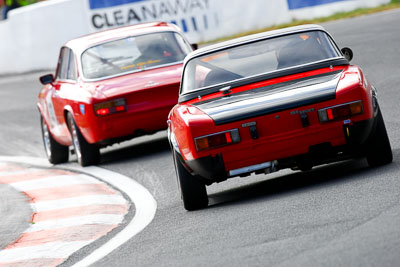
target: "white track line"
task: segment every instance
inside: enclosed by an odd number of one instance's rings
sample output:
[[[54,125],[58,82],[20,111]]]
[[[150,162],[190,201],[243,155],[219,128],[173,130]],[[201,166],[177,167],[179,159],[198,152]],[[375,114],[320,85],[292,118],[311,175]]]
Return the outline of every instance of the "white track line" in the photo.
[[[132,220],[128,223],[126,227],[122,230],[106,243],[94,251],[89,255],[74,265],[75,267],[88,266],[94,263],[110,253],[140,232],[153,220],[157,208],[157,204],[155,200],[148,190],[132,179],[123,175],[97,167],[75,168],[66,167],[72,171],[76,171],[88,174],[98,178],[110,184],[127,195],[135,205],[135,215]],[[0,156],[0,161],[23,163],[44,167],[51,167],[47,160],[38,158],[24,157],[4,157]]]
[[[95,196],[89,195],[91,196],[85,196],[66,199],[55,200],[47,201],[43,201],[36,203],[32,203],[31,205],[34,211],[39,212],[62,209],[93,205],[96,204],[100,205],[104,204],[115,205],[126,205],[126,200],[122,196],[118,195],[93,195]]]
[[[3,249],[0,258],[1,262],[13,262],[17,257],[19,261],[35,259],[35,255],[40,255],[40,258],[65,258],[65,255],[70,255],[76,251],[89,244],[94,241],[91,240],[87,241],[63,242],[55,242],[47,243],[42,245],[26,247],[4,250]]]
[[[26,171],[15,171],[13,172],[4,172],[0,173],[0,177],[2,176],[6,176],[17,175],[26,173]]]
[[[46,178],[20,182],[11,183],[8,184],[21,191],[27,191],[32,190],[49,188],[56,187],[60,187],[66,185],[71,186],[71,185],[94,184],[101,184],[100,181],[90,176],[79,174],[81,175],[63,175],[53,176]]]
[[[98,214],[94,215],[80,216],[78,221],[76,217],[71,217],[63,219],[48,220],[44,221],[37,222],[29,227],[24,233],[27,233],[41,231],[57,229],[76,226],[85,225],[94,225],[98,224],[105,225],[117,225],[121,223],[124,219],[124,215],[104,214]]]

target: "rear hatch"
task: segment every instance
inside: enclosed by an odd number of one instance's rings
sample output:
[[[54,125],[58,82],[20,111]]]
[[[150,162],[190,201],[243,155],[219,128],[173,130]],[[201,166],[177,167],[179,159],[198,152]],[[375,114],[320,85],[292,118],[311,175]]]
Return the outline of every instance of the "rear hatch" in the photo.
[[[128,111],[133,111],[137,112],[144,111],[151,109],[155,109],[171,107],[177,103],[182,66],[181,64],[176,65],[149,70],[144,71],[118,77],[98,82],[97,90],[103,94],[108,100],[121,98],[125,99]]]
[[[326,73],[275,84],[215,98],[199,102],[192,104],[211,117],[216,125],[221,125],[234,122],[270,114],[313,104],[328,100],[335,99],[336,95],[336,89],[343,70],[339,70]]]
[[[320,127],[318,115],[318,109],[322,107],[324,102],[336,99],[337,86],[341,77],[342,70],[335,71],[278,83],[269,86],[259,87],[255,89],[234,93],[229,96],[221,96],[192,104],[214,119],[216,132],[232,129],[238,129],[241,141],[237,145],[227,146],[219,150],[223,155],[224,163],[227,170],[233,170],[257,164],[290,157],[307,153],[312,146],[322,144],[329,140],[332,146],[342,145],[345,140],[342,128],[331,124]],[[237,88],[238,92],[243,88]]]

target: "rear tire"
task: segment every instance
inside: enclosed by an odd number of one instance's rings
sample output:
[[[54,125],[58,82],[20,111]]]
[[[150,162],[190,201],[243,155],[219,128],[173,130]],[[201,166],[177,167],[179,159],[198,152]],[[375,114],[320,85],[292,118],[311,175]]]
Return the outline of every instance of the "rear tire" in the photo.
[[[100,161],[100,153],[99,149],[96,145],[88,143],[83,136],[76,124],[71,114],[68,114],[67,118],[73,144],[75,152],[77,156],[79,165],[83,166],[97,165]]]
[[[208,198],[206,189],[206,185],[198,178],[190,174],[187,170],[183,165],[178,157],[176,152],[173,151],[175,167],[181,194],[185,210],[191,211],[200,209],[208,207]]]
[[[392,162],[393,158],[390,142],[387,133],[385,125],[380,109],[378,107],[378,114],[376,118],[377,121],[375,131],[372,135],[367,142],[366,147],[366,155],[368,164],[372,167],[380,166],[383,165],[388,164]]]
[[[47,125],[42,116],[40,116],[41,130],[42,134],[42,138],[46,154],[48,159],[50,163],[54,164],[58,164],[67,162],[69,157],[69,148],[68,146],[64,146],[58,143],[52,136],[49,130]]]

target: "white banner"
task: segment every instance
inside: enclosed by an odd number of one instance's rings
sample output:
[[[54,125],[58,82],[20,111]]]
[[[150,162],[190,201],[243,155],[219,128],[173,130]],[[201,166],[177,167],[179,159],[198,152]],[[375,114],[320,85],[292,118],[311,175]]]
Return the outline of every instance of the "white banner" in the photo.
[[[213,5],[216,2],[212,0],[157,0],[141,1],[136,0],[120,1],[121,2],[132,2],[119,5],[115,5],[116,1],[105,1],[89,0],[88,3],[91,31],[96,31],[121,26],[153,21],[164,21],[176,24],[183,30],[190,39],[198,40],[205,39],[205,35],[209,30],[218,28],[218,18]]]

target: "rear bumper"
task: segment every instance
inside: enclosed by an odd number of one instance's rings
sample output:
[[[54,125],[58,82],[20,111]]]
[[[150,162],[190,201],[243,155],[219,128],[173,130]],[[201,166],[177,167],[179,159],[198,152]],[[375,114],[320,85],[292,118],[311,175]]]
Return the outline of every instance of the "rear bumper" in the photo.
[[[329,126],[323,127],[312,134],[280,137],[279,139],[263,141],[262,143],[240,150],[219,153],[215,155],[185,161],[186,165],[190,168],[193,173],[203,178],[206,184],[210,184],[214,182],[220,182],[235,176],[246,176],[253,172],[267,173],[273,171],[286,168],[292,168],[306,170],[318,165],[341,160],[363,156],[363,146],[375,128],[375,118],[352,123],[337,124],[333,127]],[[241,155],[239,162],[237,155]]]
[[[95,117],[89,127],[81,127],[82,132],[88,142],[97,144],[101,146],[111,145],[111,144],[131,139],[142,135],[151,134],[161,130],[165,130],[167,127],[167,117],[170,110],[171,106],[143,112],[131,112],[118,114],[114,114],[104,117]]]

